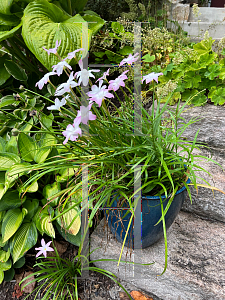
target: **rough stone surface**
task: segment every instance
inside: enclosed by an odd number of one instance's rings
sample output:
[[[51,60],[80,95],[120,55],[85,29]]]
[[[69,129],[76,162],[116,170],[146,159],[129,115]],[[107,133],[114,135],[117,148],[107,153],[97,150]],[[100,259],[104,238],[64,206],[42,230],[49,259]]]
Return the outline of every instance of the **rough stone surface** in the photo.
[[[148,263],[155,262],[155,264],[148,266],[144,266],[130,265],[122,263],[117,268],[117,262],[95,262],[96,266],[111,271],[124,280],[130,285],[140,288],[162,300],[225,300],[225,224],[217,221],[210,221],[203,220],[192,214],[181,211],[174,223],[167,232],[168,242],[168,267],[166,272],[161,276],[156,276],[161,274],[164,268],[164,240],[161,240],[151,247],[141,250],[136,250],[132,254],[129,249],[125,248],[123,252],[122,260],[133,261],[140,263]],[[103,226],[105,220],[102,220],[100,224],[91,236],[91,250],[102,247],[91,254],[91,260],[100,259],[114,259],[118,260],[121,249],[121,245],[114,238]]]
[[[197,140],[200,143],[204,143],[210,148],[200,148],[199,150],[195,149],[193,152],[194,155],[201,155],[210,158],[218,163],[222,166],[220,167],[213,162],[205,160],[201,158],[195,158],[195,161],[198,166],[203,168],[213,176],[211,176],[203,171],[196,171],[195,174],[204,179],[196,178],[196,183],[208,185],[204,180],[205,180],[213,187],[215,187],[225,192],[225,106],[217,106],[206,104],[205,106],[197,107],[187,107],[181,115],[185,119],[186,123],[193,117],[201,120],[192,124],[183,132],[182,136],[187,138],[187,140],[193,141],[198,130],[200,129]],[[198,194],[193,186],[190,187],[192,198],[192,206],[189,197],[186,200],[182,209],[191,212],[213,219],[225,222],[225,194],[218,191],[214,191],[214,195],[211,189],[200,187],[198,189]],[[194,167],[195,171],[198,168]],[[172,108],[175,109],[176,105]]]
[[[172,19],[173,19],[179,22],[182,21],[187,21],[189,17],[190,8],[190,4],[181,4],[179,3],[175,5],[172,10]]]

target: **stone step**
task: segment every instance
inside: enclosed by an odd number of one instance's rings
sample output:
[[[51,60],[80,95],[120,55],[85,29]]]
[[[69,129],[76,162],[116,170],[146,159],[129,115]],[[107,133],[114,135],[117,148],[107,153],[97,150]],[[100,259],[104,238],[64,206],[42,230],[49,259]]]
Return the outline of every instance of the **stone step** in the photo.
[[[168,300],[225,300],[225,224],[218,221],[203,220],[193,214],[185,212],[180,212],[177,218],[168,231],[168,268],[164,274],[160,276],[164,268],[164,241],[163,239],[152,246],[142,250],[134,250],[133,252],[126,248],[123,250],[122,260],[128,261],[134,261],[138,263],[148,263],[155,262],[155,264],[148,266],[142,266],[132,265],[121,263],[117,268],[117,262],[95,262],[96,266],[112,272],[129,285],[145,291],[154,296],[153,299]],[[91,236],[91,250],[101,247],[91,254],[91,260],[104,259],[119,259],[121,246],[104,226],[105,219],[103,219]]]
[[[193,8],[190,8],[190,12],[188,20],[188,22],[198,22],[199,19],[201,21],[199,22],[217,23],[223,23],[224,25],[225,19],[225,8],[206,7],[199,7],[199,12],[198,10],[199,17],[196,17],[194,13],[193,12]]]

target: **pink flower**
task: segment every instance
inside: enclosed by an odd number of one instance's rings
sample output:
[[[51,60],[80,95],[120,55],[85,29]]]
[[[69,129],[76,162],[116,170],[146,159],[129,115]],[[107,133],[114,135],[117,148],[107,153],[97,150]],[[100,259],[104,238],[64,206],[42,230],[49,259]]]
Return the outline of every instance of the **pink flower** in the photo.
[[[54,251],[54,249],[50,247],[49,246],[51,242],[51,241],[46,244],[45,243],[44,239],[42,239],[41,242],[42,247],[36,248],[34,249],[37,250],[41,250],[37,253],[36,257],[40,256],[42,253],[45,257],[45,259],[47,255],[47,251]]]
[[[136,55],[135,53],[133,57],[130,53],[129,56],[121,61],[119,65],[120,66],[124,65],[126,62],[129,66],[130,65],[134,62],[138,60],[138,57],[134,57],[139,55],[139,53],[138,53],[136,53]]]
[[[73,73],[72,71],[69,77],[69,78],[66,83],[63,83],[58,86],[55,93],[56,96],[60,96],[67,92],[71,92],[70,88],[72,88],[78,86],[78,85],[79,84],[72,80],[74,79]]]
[[[146,80],[146,84],[154,80],[158,83],[158,77],[161,75],[163,75],[163,73],[157,73],[153,72],[149,74],[144,76],[142,80],[142,84],[144,81],[145,80]]]
[[[78,63],[80,67],[81,71],[76,72],[75,75],[78,79],[79,78],[78,84],[80,85],[81,83],[82,82],[84,86],[87,86],[89,81],[89,77],[91,77],[95,78],[95,76],[91,73],[94,72],[98,72],[101,70],[89,70],[83,69],[83,62],[81,58],[79,62],[80,63]]]
[[[81,48],[79,49],[78,49],[72,52],[68,53],[67,57],[64,59],[71,59],[75,57],[75,53],[80,52],[78,51],[83,51],[86,49]]]
[[[114,91],[118,90],[120,86],[123,86],[124,88],[125,84],[123,80],[127,79],[127,76],[125,75],[120,75],[119,77],[114,80],[110,80],[109,83],[108,91],[109,90],[114,90]]]
[[[66,103],[66,99],[64,98],[60,101],[57,97],[55,100],[55,105],[52,105],[46,108],[49,110],[60,110],[61,106],[65,105]]]
[[[48,55],[51,53],[56,54],[57,53],[57,49],[60,45],[61,43],[61,39],[59,43],[58,44],[58,39],[56,42],[56,47],[48,50],[44,47],[42,47],[46,52],[47,50]]]
[[[60,62],[56,65],[53,65],[52,67],[54,72],[56,71],[58,76],[60,76],[63,72],[64,67],[66,67],[71,70],[72,70],[72,68],[66,61],[62,61]]]
[[[93,90],[87,93],[87,94],[90,98],[91,101],[95,101],[99,106],[100,108],[103,99],[106,98],[112,98],[114,97],[113,94],[109,93],[108,90],[107,88],[106,90],[106,85],[102,86],[103,81],[102,79],[99,83],[99,87],[96,85],[94,85],[90,88]]]
[[[109,75],[109,72],[110,68],[105,72],[104,72],[103,76],[98,79],[95,83],[101,80],[105,80],[107,78],[105,77]]]
[[[77,115],[74,121],[74,125],[79,124],[82,122],[82,123],[87,125],[88,120],[94,120],[96,119],[96,115],[93,114],[90,109],[91,109],[92,104],[90,104],[86,107],[84,106],[80,106],[80,110],[79,110]]]
[[[64,145],[68,142],[69,138],[71,141],[76,141],[78,137],[78,133],[81,137],[82,133],[81,128],[80,128],[78,123],[80,122],[74,122],[74,124],[73,125],[69,124],[66,129],[66,130],[61,133],[66,137],[66,138],[63,143]]]
[[[47,84],[49,80],[49,76],[54,75],[58,75],[54,72],[50,72],[46,74],[45,74],[43,78],[37,82],[35,86],[38,86],[39,89],[42,89],[45,83],[46,84]]]

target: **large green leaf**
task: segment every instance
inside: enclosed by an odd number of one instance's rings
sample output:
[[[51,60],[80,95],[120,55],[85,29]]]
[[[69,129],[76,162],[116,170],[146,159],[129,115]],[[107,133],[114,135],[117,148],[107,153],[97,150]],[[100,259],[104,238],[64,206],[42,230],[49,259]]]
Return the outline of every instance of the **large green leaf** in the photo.
[[[13,28],[9,30],[0,31],[0,42],[6,39],[7,39],[13,35],[14,35],[14,34],[22,25],[22,21],[20,24]]]
[[[14,15],[7,15],[0,13],[0,25],[14,26],[18,25],[20,21],[19,18],[18,18]]]
[[[13,259],[13,263],[14,263],[19,260],[23,255],[37,243],[37,239],[38,235],[37,230],[35,225],[32,221],[31,223],[25,223],[21,225],[21,226],[12,238],[11,237],[10,244],[10,251]]]
[[[87,22],[79,15],[71,17],[55,5],[50,3],[46,0],[40,0],[38,1],[34,1],[27,5],[26,9],[24,10],[22,33],[25,43],[30,50],[37,58],[49,71],[52,70],[52,66],[56,64],[60,61],[56,55],[52,54],[48,55],[46,51],[41,47],[45,47],[46,49],[55,48],[56,40],[61,41],[61,45],[59,46],[57,51],[62,58],[66,57],[68,53],[80,48],[84,48],[83,57],[87,55],[90,43],[91,31],[87,29],[87,26],[84,26],[82,31],[82,24]]]
[[[37,228],[42,235],[45,233],[51,237],[55,238],[55,231],[52,223],[50,222],[53,215],[54,215],[54,211],[51,207],[47,205],[43,210],[40,206],[38,209],[34,217],[34,221],[36,225]]]
[[[56,138],[52,135],[47,133],[45,134],[43,134],[39,142],[39,149],[36,154],[34,158],[34,161],[38,163],[43,163],[48,156],[51,151],[52,147],[50,146],[54,146],[57,142]]]
[[[11,75],[9,74],[4,65],[4,64],[6,60],[7,57],[8,59],[8,57],[6,54],[1,57],[0,58],[0,75],[1,73],[0,80],[0,86],[4,84]],[[2,101],[1,99],[0,106],[1,108]],[[15,103],[15,98],[14,101]]]
[[[25,216],[28,212],[26,208],[23,208],[22,210],[18,208],[16,208],[8,211],[4,217],[2,225],[2,231],[3,243],[10,239],[18,229],[22,223]]]
[[[19,156],[16,156],[18,155],[11,153],[4,152],[0,153],[0,171],[4,171],[7,170],[13,165],[20,162],[20,160]]]
[[[16,79],[20,81],[26,81],[28,78],[25,72],[19,65],[12,61],[6,61],[4,65],[5,65],[6,69],[8,72],[10,74]]]
[[[88,22],[88,29],[90,29],[91,30],[93,35],[95,35],[98,31],[104,24],[107,21],[105,21],[99,17],[94,15],[86,14],[83,15],[85,16],[82,16],[84,20]]]
[[[60,190],[61,192],[61,188],[60,183],[56,182],[55,183],[46,185],[43,190],[43,195],[47,201],[52,201],[48,204],[51,206],[56,206],[58,203],[59,197],[57,197],[54,198],[55,193],[56,195]],[[52,200],[53,198],[55,199],[53,200]]]
[[[11,184],[12,183],[16,180],[21,176],[28,173],[30,171],[29,166],[32,166],[28,163],[22,163],[18,164],[15,164],[11,167],[10,167],[6,173],[5,178],[5,183],[7,189]]]
[[[0,13],[5,14],[11,14],[10,9],[12,5],[14,0],[1,0],[0,3]]]
[[[77,235],[78,231],[79,232],[81,225],[81,221],[79,213],[79,210],[76,208],[72,208],[67,212],[65,212],[62,216],[57,218],[56,220],[59,225],[64,228],[65,231],[72,235]],[[58,210],[55,210],[55,213],[56,217],[59,213]],[[66,206],[66,208],[69,208],[69,206]]]
[[[74,235],[70,234],[67,232],[56,222],[56,227],[58,231],[63,237],[64,239],[74,245],[79,246],[80,246],[81,240],[81,228],[79,231],[77,234],[78,235]]]
[[[0,201],[0,211],[4,211],[10,209],[16,208],[21,206],[26,199],[26,196],[21,199],[19,196],[19,195],[18,191],[14,190],[8,190],[3,196],[1,200]]]
[[[2,263],[3,262],[7,262],[10,256],[10,249],[7,250],[9,251],[5,251],[1,249],[0,250],[0,262]]]
[[[37,199],[29,200],[30,199],[26,200],[23,204],[23,207],[27,209],[28,213],[25,217],[26,219],[30,221],[34,216],[34,214],[35,214],[37,210],[39,205],[39,201]]]
[[[14,104],[15,102],[16,104],[16,101],[14,97],[12,96],[14,95],[8,95],[0,99],[0,108],[10,105]],[[1,84],[1,80],[0,82]]]
[[[26,161],[30,162],[33,161],[37,151],[37,146],[35,141],[29,136],[22,132],[22,133],[19,134],[18,139],[18,144],[19,150],[23,159]]]

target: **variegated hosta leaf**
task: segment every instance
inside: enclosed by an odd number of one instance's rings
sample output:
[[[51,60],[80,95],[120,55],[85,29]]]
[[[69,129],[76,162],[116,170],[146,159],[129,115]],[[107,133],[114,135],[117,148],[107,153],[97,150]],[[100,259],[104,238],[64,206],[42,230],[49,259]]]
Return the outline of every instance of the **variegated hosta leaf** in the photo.
[[[9,210],[6,214],[5,214],[2,225],[2,229],[3,243],[10,239],[20,226],[24,218],[28,211],[24,207],[22,210],[18,208],[17,208]]]
[[[26,252],[34,246],[37,242],[38,233],[35,225],[32,221],[31,223],[26,223],[22,224],[18,230],[10,240],[10,251],[13,259],[13,263],[14,263],[19,260],[22,256],[24,256]]]
[[[22,25],[22,21],[20,24],[15,27],[11,28],[13,29],[3,30],[5,31],[1,30],[0,33],[0,42],[14,35],[14,34]]]
[[[57,51],[61,58],[65,58],[68,53],[80,48],[84,48],[85,50],[82,54],[84,58],[88,52],[92,31],[87,29],[87,23],[79,14],[71,17],[55,5],[50,3],[46,0],[41,0],[37,1],[34,1],[28,4],[24,11],[24,15],[22,19],[23,24],[22,33],[25,43],[30,50],[45,67],[50,71],[52,70],[52,66],[61,61],[53,54],[48,55],[46,51],[41,47],[45,47],[46,49],[55,48],[56,40],[61,41],[61,45],[59,46]],[[79,55],[78,60],[81,56],[81,51]],[[84,26],[81,26],[83,22]]]
[[[18,163],[20,164],[15,164],[8,169],[6,173],[5,180],[5,184],[8,189],[9,185],[21,176],[29,172],[31,170],[27,168],[32,165],[28,164],[30,163]]]
[[[67,212],[65,213],[60,217],[56,219],[59,225],[60,225],[69,233],[73,235],[75,235],[78,233],[81,226],[81,221],[78,209],[76,208],[72,208]],[[56,211],[56,216],[59,214],[57,210]]]
[[[45,233],[51,237],[55,238],[55,231],[53,225],[50,221],[52,216],[51,215],[51,211],[53,214],[53,210],[50,206],[46,206],[42,211],[42,208],[40,207],[39,206],[38,210],[35,215],[34,220],[37,228],[42,235]]]

